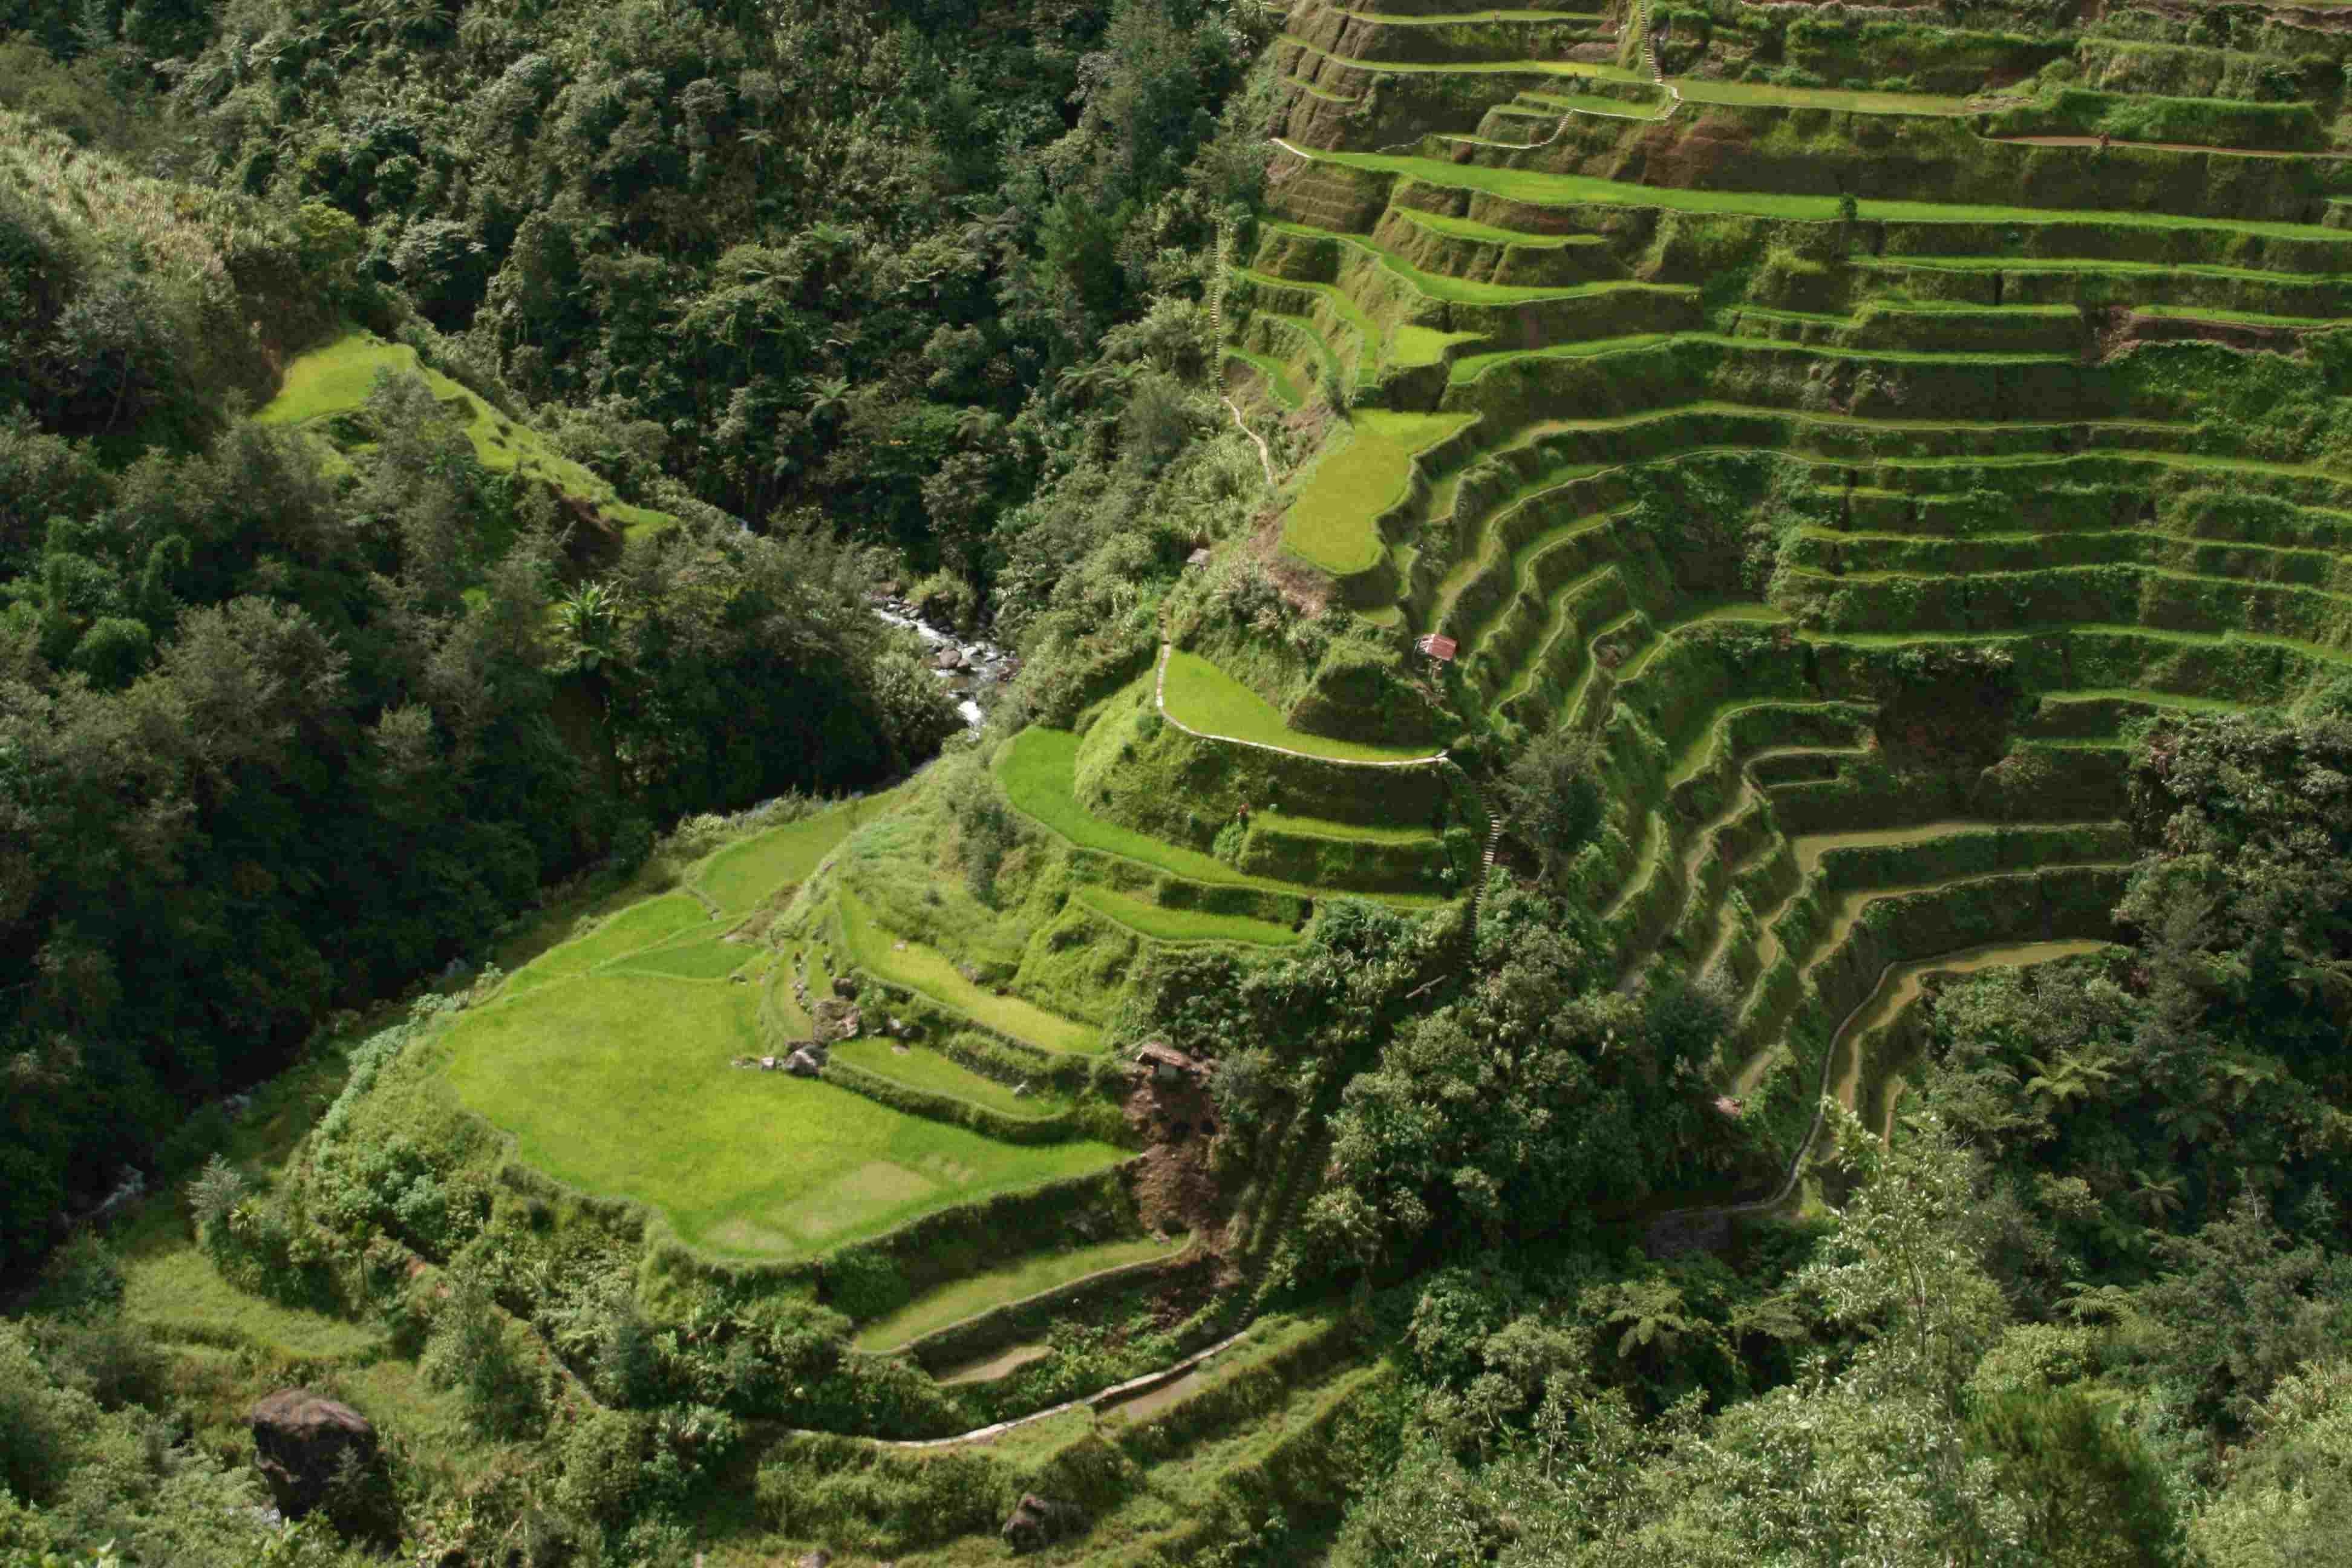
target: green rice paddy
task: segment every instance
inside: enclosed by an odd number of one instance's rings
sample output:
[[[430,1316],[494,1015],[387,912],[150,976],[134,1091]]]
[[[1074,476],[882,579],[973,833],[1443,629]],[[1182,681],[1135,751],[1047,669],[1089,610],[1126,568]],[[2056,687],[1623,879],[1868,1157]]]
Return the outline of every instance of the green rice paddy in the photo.
[[[1167,654],[1163,689],[1167,713],[1188,728],[1211,736],[1247,742],[1338,761],[1396,763],[1431,760],[1435,753],[1429,748],[1374,746],[1292,730],[1263,698],[1202,657],[1172,648]]]
[[[1013,994],[1001,995],[967,979],[945,954],[889,931],[851,889],[844,887],[836,897],[842,935],[854,962],[881,980],[908,988],[1003,1034],[1054,1053],[1097,1054],[1105,1044],[1100,1031],[1092,1026],[1060,1016]]]
[[[973,1275],[926,1294],[903,1308],[862,1327],[855,1341],[859,1349],[878,1352],[898,1349],[921,1337],[994,1308],[1064,1286],[1106,1269],[1171,1257],[1181,1251],[1189,1238],[1148,1237],[1030,1256],[998,1269]]]
[[[827,1083],[735,1068],[732,1059],[761,1053],[751,986],[620,974],[593,974],[466,1013],[449,1032],[446,1074],[462,1103],[514,1138],[517,1156],[556,1180],[595,1194],[637,1200],[658,1211],[689,1246],[725,1256],[791,1258],[873,1235],[939,1206],[1104,1168],[1122,1156],[1108,1145],[1079,1142],[1037,1146],[1007,1145],[957,1127],[902,1113]]]
[[[1474,191],[1538,206],[1592,205],[1648,207],[1670,211],[1832,222],[1841,220],[1835,196],[1762,192],[1736,192],[1622,184],[1599,177],[1464,164],[1416,155],[1373,153],[1300,153],[1299,156],[1366,171],[1406,176],[1433,186]],[[2128,229],[2196,229],[2352,246],[2352,231],[2277,221],[2193,217],[2151,210],[2104,211],[1872,199],[1860,204],[1864,220],[1926,223],[2004,224],[2020,226],[2078,224]]]
[[[844,803],[801,820],[772,828],[714,852],[696,871],[693,884],[728,915],[743,914],[777,893],[804,880],[824,857],[863,822],[877,819],[907,798],[910,785],[877,796]]]
[[[1342,576],[1377,565],[1385,551],[1376,521],[1378,515],[1402,499],[1412,478],[1413,458],[1468,424],[1471,416],[1459,414],[1424,415],[1364,408],[1351,416],[1344,443],[1327,450],[1285,517],[1284,547],[1311,563]]]
[[[1014,1117],[1045,1119],[1066,1108],[1066,1100],[1049,1092],[1038,1091],[1017,1096],[1011,1087],[979,1074],[936,1050],[922,1045],[902,1045],[880,1037],[864,1036],[835,1044],[831,1049],[833,1058],[908,1087],[947,1096]]]
[[[1171,908],[1100,887],[1081,886],[1072,895],[1085,908],[1154,941],[1175,943],[1231,942],[1270,947],[1296,945],[1301,933],[1274,922],[1191,909]]]

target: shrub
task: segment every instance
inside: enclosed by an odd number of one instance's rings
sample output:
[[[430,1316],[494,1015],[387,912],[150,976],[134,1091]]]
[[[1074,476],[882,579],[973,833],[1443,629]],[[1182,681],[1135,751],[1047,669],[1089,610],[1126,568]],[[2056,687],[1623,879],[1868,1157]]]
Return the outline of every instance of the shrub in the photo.
[[[79,1436],[99,1415],[89,1398],[57,1386],[20,1326],[0,1320],[0,1491],[37,1503],[46,1502],[63,1487],[79,1445]]]
[[[637,1510],[642,1475],[649,1446],[651,1423],[641,1414],[595,1408],[572,1426],[561,1446],[562,1474],[557,1491],[559,1505],[611,1528],[622,1527]]]
[[[624,878],[633,875],[644,866],[652,854],[655,840],[652,826],[644,816],[633,814],[623,818],[615,827],[611,843],[610,856],[613,871]]]
[[[521,1343],[521,1330],[510,1324],[481,1284],[468,1277],[454,1279],[436,1320],[421,1367],[431,1384],[458,1391],[467,1422],[481,1436],[522,1437],[534,1436],[545,1424],[548,1392],[544,1372],[532,1350]]]
[[[928,621],[948,625],[968,635],[976,627],[979,606],[979,594],[968,579],[942,568],[918,583],[908,597],[917,616]]]

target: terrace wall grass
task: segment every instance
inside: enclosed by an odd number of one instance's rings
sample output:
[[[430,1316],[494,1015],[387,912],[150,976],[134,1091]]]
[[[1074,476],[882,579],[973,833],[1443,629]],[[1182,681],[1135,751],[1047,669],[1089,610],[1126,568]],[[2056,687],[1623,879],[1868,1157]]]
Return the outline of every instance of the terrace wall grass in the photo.
[[[2191,575],[2164,566],[2118,563],[2050,566],[2023,571],[1951,576],[1887,574],[1831,576],[1790,570],[1776,577],[1772,601],[1827,632],[1990,632],[2078,622],[2128,626],[2205,635],[2244,633],[2305,643],[2322,655],[2352,647],[2352,599],[2298,583]]]
[[[935,1376],[1045,1333],[1058,1322],[1126,1297],[1143,1297],[1213,1276],[1221,1263],[1216,1255],[1197,1247],[1188,1247],[1176,1254],[1108,1268],[959,1321],[899,1347],[898,1351]]]
[[[2180,143],[2218,148],[2314,151],[2328,146],[2327,130],[2316,105],[2309,102],[2263,103],[2215,98],[2134,96],[2079,88],[2066,88],[2025,105],[1986,115],[1981,121],[1984,133],[1994,136],[2032,135],[2110,136],[2127,141]]]
[[[1062,1142],[1080,1135],[1076,1117],[1067,1112],[1041,1116],[1018,1116],[948,1093],[920,1087],[847,1061],[836,1051],[821,1072],[825,1080],[908,1114],[962,1127],[1007,1143],[1037,1144]]]
[[[668,1242],[656,1242],[646,1256],[649,1278],[700,1279],[760,1291],[802,1287],[857,1321],[877,1318],[901,1308],[926,1290],[1004,1260],[1009,1237],[1056,1239],[1080,1229],[1096,1241],[1142,1235],[1131,1194],[1133,1161],[1097,1172],[933,1211],[896,1229],[816,1258],[772,1263],[719,1261]]]
[[[1373,828],[1424,825],[1436,831],[1449,821],[1450,795],[1440,770],[1433,767],[1367,769],[1198,738],[1161,720],[1151,707],[1150,686],[1141,683],[1108,710],[1080,742],[1074,779],[1076,798],[1089,812],[1152,838],[1205,852],[1244,806]]]
[[[2341,62],[2324,55],[2295,58],[2288,54],[2185,45],[2168,42],[2085,36],[2077,44],[2076,54],[2087,87],[2105,93],[2158,95],[2180,98],[2232,100],[2273,104],[2337,97],[2345,86]]]
[[[1769,1122],[1790,1142],[1811,1121],[1813,1091],[1822,1079],[1822,1059],[1841,1022],[1865,1001],[1886,966],[1995,942],[2114,939],[2113,908],[2121,896],[2128,868],[2117,865],[2055,866],[1971,880],[1874,900],[1865,906],[1842,942],[1820,959],[1788,1014],[1784,1037],[1791,1065],[1764,1085]]]

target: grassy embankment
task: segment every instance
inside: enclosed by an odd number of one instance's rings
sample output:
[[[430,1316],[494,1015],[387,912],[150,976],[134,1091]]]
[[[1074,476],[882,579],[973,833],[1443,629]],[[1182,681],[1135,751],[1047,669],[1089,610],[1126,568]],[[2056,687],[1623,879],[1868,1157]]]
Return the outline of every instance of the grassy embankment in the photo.
[[[381,374],[422,374],[437,400],[459,417],[477,458],[489,472],[537,479],[619,521],[630,537],[642,537],[675,522],[668,514],[623,501],[609,484],[530,427],[513,422],[441,372],[422,365],[415,349],[356,331],[326,346],[302,355],[288,366],[278,395],[254,416],[257,423],[304,429],[337,451],[343,449],[330,424],[339,417],[359,413]]]
[[[730,1256],[792,1257],[878,1232],[938,1206],[1100,1168],[1120,1158],[1117,1149],[1087,1142],[1019,1147],[887,1108],[831,1084],[736,1068],[732,1060],[762,1053],[753,985],[641,971],[710,952],[726,922],[690,893],[673,891],[634,905],[520,971],[494,1003],[463,1016],[451,1033],[446,1075],[465,1105],[515,1138],[518,1156],[555,1179],[595,1194],[639,1200],[660,1211],[688,1244]],[[859,808],[845,806],[719,850],[689,882],[736,913],[765,886],[796,883],[846,834]],[[959,1068],[956,1091],[978,1100],[992,1091]],[[756,947],[732,943],[751,962]]]

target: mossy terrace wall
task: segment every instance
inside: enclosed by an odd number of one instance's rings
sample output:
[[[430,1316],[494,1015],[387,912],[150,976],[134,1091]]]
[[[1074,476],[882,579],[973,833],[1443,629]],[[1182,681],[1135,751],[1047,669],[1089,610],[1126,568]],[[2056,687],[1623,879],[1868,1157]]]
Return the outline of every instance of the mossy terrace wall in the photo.
[[[1950,947],[2101,935],[2132,846],[2118,826],[2131,724],[2152,713],[2286,702],[2346,670],[2352,480],[2330,331],[2351,318],[2352,233],[2338,227],[2352,174],[2326,147],[2351,37],[2275,17],[2131,15],[2062,30],[2029,8],[1657,7],[1661,63],[1694,86],[1672,114],[1622,7],[1614,55],[1541,53],[1519,35],[1433,37],[1310,2],[1293,12],[1283,65],[1293,89],[1244,304],[1313,323],[1286,352],[1346,359],[1364,399],[1475,416],[1454,440],[1423,456],[1409,496],[1374,521],[1387,560],[1341,584],[1349,603],[1459,639],[1454,700],[1506,742],[1559,724],[1601,738],[1613,800],[1570,875],[1634,975],[1654,961],[1716,972],[1740,993],[1738,1053],[1809,1070],[1886,964]],[[1372,101],[1392,89],[1412,93],[1412,112],[1390,118]],[[2107,148],[2003,140],[2108,134]],[[1979,694],[1938,710],[1937,682]]]

